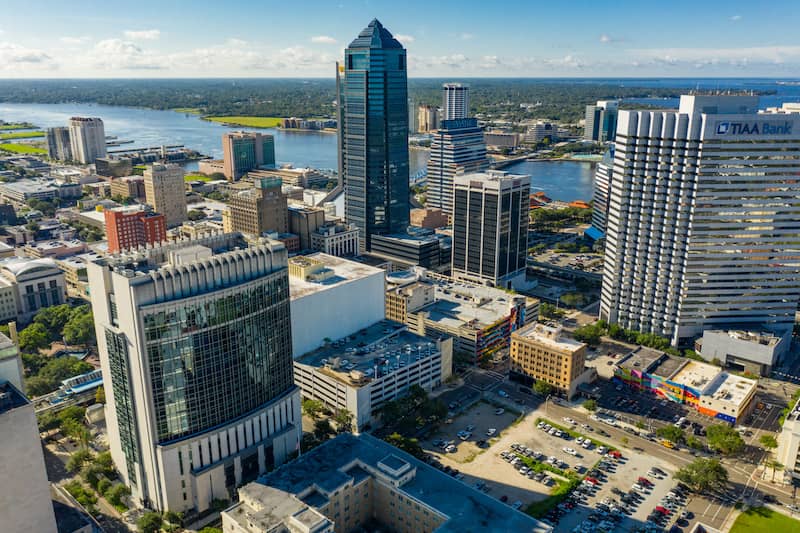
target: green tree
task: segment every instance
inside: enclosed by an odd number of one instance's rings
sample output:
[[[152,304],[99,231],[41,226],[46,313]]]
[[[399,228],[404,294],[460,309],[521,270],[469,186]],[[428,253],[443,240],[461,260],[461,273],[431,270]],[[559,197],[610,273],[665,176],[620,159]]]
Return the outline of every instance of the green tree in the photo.
[[[769,451],[778,447],[778,443],[776,439],[773,435],[765,434],[760,437],[759,441],[765,450]]]
[[[306,398],[302,400],[302,410],[305,415],[315,420],[320,416],[325,409],[325,405],[320,401]]]
[[[58,339],[65,325],[69,320],[73,312],[73,307],[68,304],[53,306],[44,308],[38,311],[32,322],[41,324],[47,329],[50,339]]]
[[[104,387],[102,385],[97,388],[95,395],[95,403],[102,404],[106,402]]]
[[[535,393],[541,396],[545,397],[549,395],[553,392],[554,388],[551,384],[545,381],[540,379],[534,383],[532,388]]]
[[[589,411],[596,411],[598,407],[597,404],[596,400],[592,399],[587,399],[587,400],[583,402],[582,406]]]
[[[187,216],[188,220],[192,221],[196,221],[205,219],[206,217],[205,213],[202,211],[193,209],[188,211]]]
[[[66,343],[76,345],[84,345],[94,341],[95,333],[93,315],[90,309],[86,308],[82,309],[78,308],[72,314],[63,329],[63,336]]]
[[[772,459],[765,462],[765,467],[772,469],[772,477],[771,481],[774,482],[775,478],[776,472],[784,468],[783,464],[776,460]]]
[[[684,483],[697,493],[703,493],[712,490],[718,490],[724,487],[728,480],[728,472],[717,459],[698,458],[688,465],[678,470],[674,475],[674,478]]]
[[[157,533],[161,529],[162,521],[163,523],[162,517],[159,513],[153,512],[146,512],[136,522],[137,529],[142,533]]]
[[[50,338],[46,327],[39,323],[34,322],[22,330],[19,334],[19,345],[21,350],[25,352],[36,352],[49,346],[50,344]]]
[[[411,455],[420,459],[424,458],[424,452],[417,439],[415,438],[408,438],[403,436],[396,432],[386,437],[384,440],[390,444],[402,450]]]
[[[86,362],[67,356],[54,359],[48,359],[47,363],[43,366],[35,376],[27,380],[26,385],[26,389],[29,395],[34,397],[51,392],[57,389],[62,380],[94,370],[92,365]]]
[[[77,472],[81,470],[84,464],[91,460],[92,456],[91,452],[86,449],[81,449],[71,454],[65,466],[66,470],[70,472]]]
[[[337,409],[333,416],[333,419],[337,427],[338,433],[351,432],[353,428],[353,414],[346,409]]]
[[[98,493],[105,496],[108,491],[112,486],[112,482],[105,478],[103,478],[98,481],[97,488]]]
[[[684,431],[680,428],[676,426],[672,425],[667,425],[656,430],[656,435],[673,443],[678,443],[684,440],[685,436]]]
[[[323,441],[334,434],[335,432],[329,420],[326,418],[315,421],[313,432],[315,438],[319,441]]]
[[[709,425],[706,429],[706,436],[709,447],[723,454],[728,455],[737,453],[743,449],[745,445],[744,441],[739,433],[730,426],[726,424]]]
[[[691,448],[697,450],[701,450],[705,447],[702,441],[692,435],[688,435],[686,438],[686,445]]]
[[[223,533],[222,529],[221,529],[214,527],[207,526],[198,531],[198,533]]]
[[[577,340],[585,343],[591,346],[596,346],[600,343],[603,330],[598,324],[589,324],[587,325],[576,328],[573,333],[573,337]]]
[[[129,495],[130,495],[130,489],[123,484],[117,483],[112,486],[107,492],[106,497],[111,504],[117,508],[124,507],[123,499]],[[179,525],[180,521],[177,522]]]

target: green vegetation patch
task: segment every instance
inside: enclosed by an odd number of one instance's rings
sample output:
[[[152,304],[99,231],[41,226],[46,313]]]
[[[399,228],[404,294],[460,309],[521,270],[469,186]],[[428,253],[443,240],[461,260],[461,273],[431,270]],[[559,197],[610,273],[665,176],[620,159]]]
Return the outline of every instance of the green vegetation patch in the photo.
[[[20,139],[29,138],[44,137],[46,132],[40,131],[26,131],[24,132],[0,133],[0,140]]]
[[[800,531],[800,521],[789,517],[764,507],[751,508],[740,514],[730,531],[732,533],[762,533],[785,532],[795,532]]]
[[[0,130],[8,130],[29,129],[37,127],[27,122],[23,123],[8,123],[0,124]]]
[[[46,155],[48,150],[34,146],[26,144],[10,143],[0,143],[0,151],[26,155]]]
[[[201,181],[205,182],[212,181],[212,178],[206,175],[202,174],[185,174],[184,178],[186,182],[197,181]]]
[[[282,119],[278,117],[237,116],[210,116],[203,119],[227,125],[251,127],[256,128],[273,128],[279,126]]]
[[[202,110],[200,108],[188,107],[181,107],[177,108],[175,108],[172,110],[179,113],[199,115],[202,114]]]

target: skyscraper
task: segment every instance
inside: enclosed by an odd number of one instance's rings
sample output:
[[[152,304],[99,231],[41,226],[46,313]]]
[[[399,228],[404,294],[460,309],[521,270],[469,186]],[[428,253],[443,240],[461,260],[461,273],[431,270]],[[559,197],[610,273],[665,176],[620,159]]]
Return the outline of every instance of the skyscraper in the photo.
[[[162,164],[156,163],[148,166],[143,172],[146,201],[155,211],[164,215],[168,227],[173,227],[179,225],[187,219],[187,208],[183,167],[175,164]]]
[[[455,176],[454,182],[453,238],[452,245],[452,278],[507,288],[525,279],[529,214],[530,177],[526,175],[515,175],[500,171],[491,170],[487,172]]]
[[[613,170],[614,146],[613,143],[603,156],[602,161],[597,164],[594,179],[592,209],[592,227],[598,230],[592,234],[598,236],[605,234],[610,198],[610,187]]]
[[[274,136],[251,132],[231,132],[224,134],[222,138],[223,146],[223,162],[224,174],[229,181],[236,181],[249,171],[257,169],[263,166],[275,166],[275,157]]]
[[[584,139],[588,141],[602,142],[613,141],[616,130],[616,126],[618,113],[618,101],[599,101],[594,105],[587,105],[585,116],[585,132]]]
[[[205,512],[215,499],[230,500],[235,488],[274,468],[298,448],[301,432],[299,392],[293,381],[287,253],[282,243],[262,240],[250,245],[236,233],[158,246],[144,252],[104,257],[87,265],[102,373],[107,393],[106,418],[112,459],[136,500],[156,510]]]
[[[409,223],[409,179],[406,50],[375,18],[345,50],[344,62],[337,65],[337,92],[339,96],[339,128],[341,177],[345,195],[345,216],[348,222],[358,227],[364,249],[370,250],[372,234],[391,234],[405,231]]]
[[[251,186],[243,187],[242,189],[234,188],[229,196],[230,224],[230,230],[246,233],[253,236],[260,236],[267,232],[287,233],[288,229],[287,197],[282,191],[281,178],[255,178]]]
[[[48,148],[48,157],[61,161],[68,161],[72,159],[72,153],[69,129],[68,127],[55,127],[47,129],[46,136]]]
[[[107,155],[105,139],[104,122],[99,118],[72,117],[69,122],[69,133],[72,157],[76,161],[86,164],[94,163],[98,157],[104,157]]]
[[[449,215],[453,213],[453,177],[458,174],[466,174],[484,171],[489,167],[483,130],[474,117],[442,121],[441,126],[433,136],[427,170],[427,207],[439,208]]]
[[[427,133],[438,129],[440,124],[440,118],[439,109],[435,106],[424,104],[418,106],[417,113],[417,131],[424,133]]]
[[[469,98],[468,87],[459,83],[448,83],[443,85],[443,115],[442,120],[454,120],[463,119],[469,117]]]
[[[681,96],[679,111],[620,111],[608,213],[600,317],[627,328],[668,337],[673,344],[686,344],[705,330],[732,327],[784,330],[791,329],[800,293],[800,181],[800,114],[758,114],[758,97],[741,96]]]

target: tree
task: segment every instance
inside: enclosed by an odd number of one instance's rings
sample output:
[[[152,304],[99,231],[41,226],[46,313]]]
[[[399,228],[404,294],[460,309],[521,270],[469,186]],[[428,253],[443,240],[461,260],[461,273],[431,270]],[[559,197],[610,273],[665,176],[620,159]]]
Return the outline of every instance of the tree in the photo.
[[[688,435],[686,438],[686,445],[691,448],[697,450],[701,450],[705,447],[702,441],[692,435]]]
[[[745,445],[744,441],[739,433],[730,426],[726,424],[709,425],[706,429],[706,436],[709,447],[723,454],[728,455],[737,453],[743,449]]]
[[[102,404],[106,402],[104,387],[102,385],[97,388],[95,395],[95,403]]]
[[[198,533],[223,533],[222,529],[217,528],[208,526],[205,527],[198,531]]]
[[[591,346],[595,346],[599,345],[603,333],[603,329],[597,324],[589,324],[575,329],[572,336],[577,340],[585,343]]]
[[[587,400],[583,402],[582,406],[589,411],[596,411],[598,407],[597,404],[596,400],[592,399],[587,399]]]
[[[73,313],[73,307],[68,304],[53,306],[44,308],[38,311],[32,322],[41,324],[46,328],[51,339],[56,339],[60,337],[63,328],[70,318]]]
[[[311,418],[316,420],[325,409],[325,405],[321,401],[310,399],[303,399],[301,404],[303,413]]]
[[[162,517],[159,513],[153,512],[146,512],[137,520],[136,525],[138,529],[141,533],[158,533],[163,522]]]
[[[396,432],[386,437],[385,441],[411,455],[420,459],[424,456],[424,452],[417,439],[415,438],[408,438],[403,436]]]
[[[206,216],[204,212],[200,210],[197,210],[193,209],[188,211],[187,216],[188,220],[192,221],[196,221],[201,220],[206,218]]]
[[[680,428],[676,426],[672,425],[667,425],[656,430],[656,435],[673,443],[677,443],[684,440],[684,431]]]
[[[92,456],[90,451],[86,449],[82,449],[71,454],[65,466],[68,472],[76,472],[82,469],[84,464],[91,460]]]
[[[333,419],[337,426],[338,433],[351,432],[353,428],[353,414],[349,411],[345,409],[338,409],[334,414]]]
[[[688,465],[680,469],[675,473],[674,478],[686,484],[695,492],[700,493],[721,489],[728,482],[728,472],[717,459],[713,459],[699,458]]]
[[[540,379],[535,382],[532,388],[535,393],[541,396],[545,397],[549,395],[553,392],[554,388],[551,384],[545,381]]]
[[[19,345],[21,350],[25,352],[36,352],[49,346],[50,340],[47,328],[40,323],[34,322],[22,330],[19,334]]]
[[[124,484],[119,483],[113,485],[108,491],[106,497],[111,504],[116,507],[125,506],[122,500],[130,494],[130,489]]]
[[[63,329],[63,336],[66,343],[84,345],[94,340],[95,333],[93,315],[90,309],[83,305],[82,308],[75,309]]]
[[[777,470],[785,468],[783,464],[776,460],[772,459],[765,462],[765,467],[772,469],[772,477],[771,481],[774,482],[775,477]]]
[[[639,420],[638,420],[635,425],[640,430],[645,428],[645,425],[643,421]]]
[[[759,441],[764,449],[769,451],[778,447],[778,443],[776,439],[773,435],[765,434],[760,437]]]
[[[313,432],[315,438],[319,441],[323,441],[336,432],[331,425],[330,421],[326,418],[315,421]]]

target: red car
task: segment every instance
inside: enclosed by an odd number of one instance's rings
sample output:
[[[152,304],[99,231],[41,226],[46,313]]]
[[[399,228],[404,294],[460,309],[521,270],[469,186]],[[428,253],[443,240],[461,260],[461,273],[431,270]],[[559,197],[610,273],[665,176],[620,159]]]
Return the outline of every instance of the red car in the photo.
[[[622,455],[620,451],[616,450],[612,450],[607,454],[613,457],[618,459],[622,457]]]
[[[588,476],[584,479],[595,485],[597,485],[601,482],[595,478]]]
[[[639,483],[644,485],[647,486],[653,486],[653,483],[648,479],[644,477],[639,477],[638,480]]]
[[[655,511],[659,512],[659,513],[664,515],[667,516],[672,513],[671,512],[671,511],[662,506],[656,506],[655,509]]]

